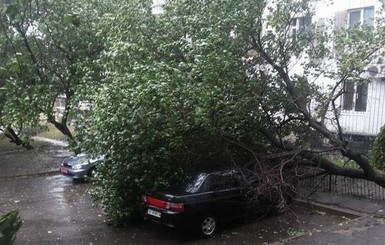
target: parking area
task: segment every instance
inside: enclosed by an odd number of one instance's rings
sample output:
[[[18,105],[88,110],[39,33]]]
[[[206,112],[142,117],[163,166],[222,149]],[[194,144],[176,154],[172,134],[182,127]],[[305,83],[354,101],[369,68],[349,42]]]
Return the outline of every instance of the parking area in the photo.
[[[220,231],[214,237],[204,240],[196,240],[188,231],[180,232],[148,222],[130,222],[126,227],[116,228],[106,224],[101,208],[93,205],[87,191],[93,186],[89,183],[73,183],[71,179],[59,174],[58,169],[61,161],[71,153],[60,147],[47,145],[35,151],[27,151],[20,149],[0,151],[0,184],[1,188],[0,203],[0,212],[4,213],[15,209],[19,210],[23,224],[17,235],[16,244],[148,244],[152,243],[161,244],[256,244],[268,244],[300,236],[304,234],[318,233],[332,226],[341,226],[351,220],[340,214],[333,214],[310,208],[305,205],[293,205],[289,211],[281,215],[267,217],[230,223],[224,225]]]
[[[256,220],[249,220],[242,222],[237,222],[225,225],[216,236],[206,240],[196,240],[187,232],[180,232],[148,222],[133,222],[122,228],[115,228],[106,224],[100,207],[92,207],[92,203],[87,192],[91,187],[91,183],[82,183],[74,184],[71,179],[58,175],[38,176],[23,178],[1,179],[0,184],[2,188],[2,194],[0,198],[0,211],[4,212],[15,209],[19,210],[24,223],[17,236],[16,244],[147,244],[151,243],[162,244],[177,244],[181,243],[202,244],[225,244],[229,243],[248,244],[262,244],[275,242],[290,237],[297,236],[303,233],[318,231],[330,225],[346,222],[347,218],[309,209],[301,205],[293,205],[292,210],[282,215],[266,217]]]

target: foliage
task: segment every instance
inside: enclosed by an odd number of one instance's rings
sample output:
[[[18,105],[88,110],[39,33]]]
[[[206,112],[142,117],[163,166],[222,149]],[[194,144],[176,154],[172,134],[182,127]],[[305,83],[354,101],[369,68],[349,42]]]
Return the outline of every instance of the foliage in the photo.
[[[99,90],[92,116],[83,124],[77,126],[87,127],[88,135],[83,135],[82,146],[90,151],[97,153],[102,152],[107,154],[109,161],[100,167],[95,183],[94,197],[101,200],[108,217],[115,222],[136,211],[136,204],[143,190],[163,187],[181,178],[184,171],[195,166],[244,164],[252,160],[255,153],[267,153],[266,140],[259,131],[261,127],[268,129],[271,125],[261,122],[263,118],[267,118],[269,123],[275,123],[281,118],[271,112],[283,109],[289,99],[280,88],[269,82],[275,78],[265,74],[258,76],[249,76],[252,66],[245,58],[245,52],[249,47],[247,41],[249,33],[235,27],[245,27],[246,21],[258,17],[251,4],[238,5],[229,1],[225,4],[217,2],[170,1],[163,14],[154,15],[151,10],[152,1],[129,1],[117,9],[113,19],[107,14],[101,22],[114,21],[114,27],[107,34],[106,50],[98,62],[104,64],[108,75],[104,88]],[[281,129],[279,133],[286,134],[286,129]],[[288,108],[285,114],[290,114],[292,109]],[[268,151],[273,152],[275,148],[269,147]],[[261,111],[266,111],[267,117]]]
[[[339,101],[344,92],[344,82],[358,79],[367,65],[378,60],[384,38],[383,19],[376,20],[378,28],[360,28],[331,30],[316,22],[292,35],[292,23],[294,19],[313,17],[316,1],[304,0],[295,1],[239,0],[207,1],[171,0],[154,12],[153,0],[96,1],[84,0],[47,1],[22,0],[1,2],[0,37],[0,129],[15,137],[19,136],[28,141],[29,134],[25,129],[38,124],[42,113],[48,121],[69,137],[78,150],[83,149],[96,155],[106,154],[107,162],[99,166],[92,197],[101,202],[109,220],[115,223],[136,212],[141,193],[146,190],[164,187],[183,178],[184,174],[193,168],[211,165],[246,165],[255,170],[257,177],[270,189],[278,190],[281,183],[287,182],[285,169],[295,173],[297,164],[320,167],[331,173],[369,179],[385,186],[385,175],[372,167],[365,156],[350,149],[339,120],[340,108]],[[348,160],[352,160],[359,168],[342,167],[323,157],[312,147],[315,139],[329,142],[326,151],[337,151]],[[77,104],[88,101],[93,110],[80,116],[76,123],[76,140],[67,125],[71,114],[77,114]],[[54,104],[60,96],[64,99],[64,111],[60,120],[55,117]]]
[[[336,101],[343,95],[343,82],[358,76],[382,42],[380,29],[375,31],[371,29],[341,30],[334,35],[340,54],[331,70],[330,61],[334,56],[330,41],[333,36],[329,29],[316,28],[315,24],[308,30],[300,33],[294,38],[290,32],[292,18],[313,16],[314,1],[203,1],[179,0],[167,1],[160,12],[154,13],[151,1],[130,0],[109,4],[109,10],[99,18],[98,31],[104,34],[104,50],[96,62],[107,75],[103,77],[103,85],[93,99],[95,103],[93,113],[77,125],[82,147],[95,154],[105,153],[108,161],[100,166],[95,181],[94,198],[101,201],[104,210],[111,221],[116,223],[135,212],[142,192],[149,189],[162,188],[183,178],[183,174],[193,168],[211,165],[247,165],[259,170],[255,173],[268,188],[276,190],[281,183],[287,183],[285,168],[295,172],[296,163],[318,166],[330,172],[375,179],[380,175],[368,165],[365,157],[351,151],[343,138],[343,131],[338,122],[339,109]],[[317,154],[311,147],[314,138],[327,139],[331,142],[330,151],[338,149],[346,159],[353,160],[360,167],[343,172],[347,168],[339,166]],[[347,31],[354,39],[368,34],[370,45],[362,47],[360,42],[354,43],[346,39]],[[322,89],[311,81],[332,78],[336,83]],[[327,120],[337,126],[334,132],[326,125]],[[292,73],[291,68],[300,66],[304,72]]]
[[[369,155],[371,163],[379,169],[384,170],[385,170],[385,126],[383,126],[380,131],[380,132],[377,136],[371,149]]]
[[[22,223],[17,211],[12,211],[8,213],[1,216],[0,217],[0,244],[9,244],[9,245],[13,244],[16,238],[16,234],[20,227],[21,227]]]
[[[39,125],[41,120],[46,120],[68,137],[71,143],[75,143],[72,133],[68,127],[70,113],[77,112],[79,102],[86,100],[100,80],[97,66],[92,62],[102,49],[101,44],[96,36],[95,22],[99,14],[94,8],[95,4],[91,1],[34,1],[24,0],[22,1],[1,1],[0,6],[1,11],[0,28],[1,32],[0,47],[1,56],[0,75],[0,98],[2,102],[0,106],[0,128],[7,135],[10,129],[15,132],[14,137],[18,137],[24,142],[28,142],[30,137],[34,133],[30,129]],[[62,107],[58,112],[56,104],[59,100],[63,100]]]

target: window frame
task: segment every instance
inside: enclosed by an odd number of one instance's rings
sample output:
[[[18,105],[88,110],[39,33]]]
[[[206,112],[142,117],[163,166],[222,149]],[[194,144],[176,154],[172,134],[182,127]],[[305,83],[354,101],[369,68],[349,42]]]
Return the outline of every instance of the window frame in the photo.
[[[344,82],[343,86],[343,93],[341,101],[341,107],[342,111],[347,112],[353,112],[364,113],[367,111],[368,107],[368,96],[369,84],[367,83],[361,83],[354,81],[349,80]]]
[[[296,40],[296,38],[304,33],[305,33],[311,28],[312,22],[312,17],[310,16],[304,16],[300,17],[296,17],[291,19],[290,24],[290,34],[293,39]]]
[[[360,27],[365,25],[370,27],[374,27],[374,20],[375,10],[374,6],[366,6],[366,7],[350,9],[347,10],[347,29],[350,29],[355,27],[358,26]],[[351,22],[350,24],[351,18],[351,13],[357,13],[355,12],[359,12],[359,21],[353,24],[355,26],[351,26]],[[364,22],[367,22],[365,18],[365,11],[367,11],[368,10],[372,10],[372,18],[369,23],[369,24]]]

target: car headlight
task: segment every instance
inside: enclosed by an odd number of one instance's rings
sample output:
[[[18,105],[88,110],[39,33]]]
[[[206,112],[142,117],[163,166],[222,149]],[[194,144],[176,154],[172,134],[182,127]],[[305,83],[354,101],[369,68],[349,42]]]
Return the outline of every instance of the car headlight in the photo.
[[[81,164],[76,164],[78,165],[74,165],[73,168],[73,169],[77,170],[82,168],[83,165]]]

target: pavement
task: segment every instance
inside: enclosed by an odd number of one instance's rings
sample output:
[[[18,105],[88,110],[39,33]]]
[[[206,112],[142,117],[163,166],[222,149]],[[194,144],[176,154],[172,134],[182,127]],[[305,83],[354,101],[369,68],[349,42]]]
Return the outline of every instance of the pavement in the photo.
[[[18,148],[11,151],[0,151],[0,184],[1,188],[0,203],[0,214],[13,209],[18,209],[23,217],[23,225],[17,236],[16,244],[147,244],[151,243],[162,244],[178,244],[182,243],[193,244],[285,244],[385,244],[385,202],[378,202],[371,200],[340,196],[326,192],[313,193],[309,199],[305,192],[301,191],[296,203],[316,211],[311,214],[302,208],[295,207],[295,212],[252,222],[244,225],[238,225],[220,233],[216,237],[206,240],[190,240],[169,230],[146,224],[134,225],[120,229],[112,227],[106,225],[100,207],[94,208],[87,192],[92,187],[89,183],[74,185],[71,180],[57,173],[61,160],[71,154],[61,144],[46,146],[36,151],[27,151]]]
[[[150,222],[141,221],[128,223],[125,227],[117,228],[106,224],[104,216],[100,206],[93,206],[88,192],[92,187],[91,183],[84,182],[74,183],[68,178],[59,174],[7,179],[0,179],[1,192],[0,199],[0,213],[15,209],[19,210],[23,223],[17,235],[15,245],[25,245],[66,244],[70,245],[85,244],[91,245],[118,244],[190,244],[194,245],[241,244],[269,244],[306,231],[317,229],[349,220],[336,215],[330,215],[320,212],[312,212],[298,205],[292,205],[292,211],[281,215],[266,217],[262,219],[250,220],[246,222],[237,222],[223,225],[222,229],[213,238],[198,240],[187,231],[183,230],[178,231]]]
[[[306,203],[319,210],[324,210],[329,213],[343,215],[352,218],[343,222],[319,229],[314,229],[313,231],[273,243],[274,244],[327,244],[329,245],[338,244],[361,245],[366,244],[370,245],[385,244],[385,202],[379,202],[367,199],[341,196],[327,192],[316,192],[309,198],[304,198],[304,195],[299,201],[305,204]]]
[[[47,174],[48,173],[57,172],[61,163],[65,158],[69,157],[72,153],[68,151],[65,147],[61,147],[52,145],[44,145],[32,150],[28,150],[21,148],[8,149],[4,151],[0,150],[0,178],[10,178],[27,176]]]

